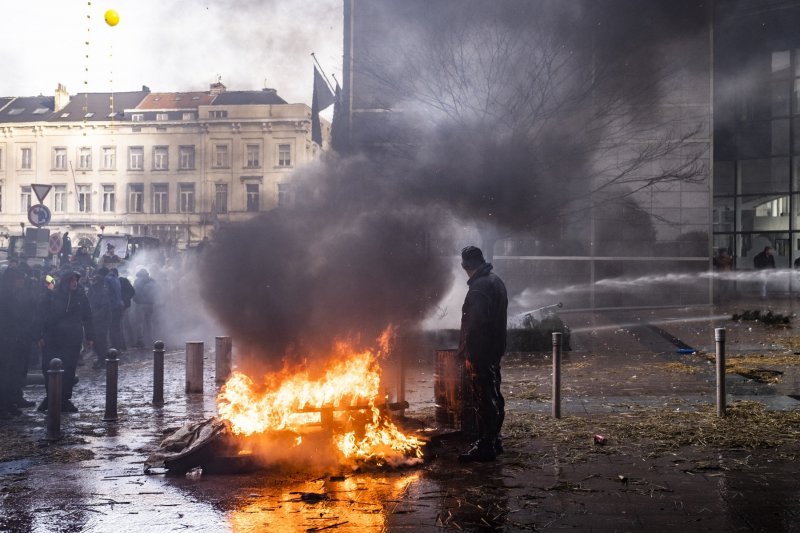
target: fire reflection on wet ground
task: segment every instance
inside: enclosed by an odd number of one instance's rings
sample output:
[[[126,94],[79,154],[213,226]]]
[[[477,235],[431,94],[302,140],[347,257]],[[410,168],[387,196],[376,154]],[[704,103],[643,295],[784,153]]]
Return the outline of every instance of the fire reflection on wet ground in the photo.
[[[275,489],[250,493],[240,507],[229,512],[227,517],[232,531],[237,532],[274,531],[316,531],[326,529],[372,531],[380,531],[388,526],[388,516],[397,510],[419,479],[418,472],[400,472],[391,474],[362,474],[351,477],[328,476],[323,479],[300,481]]]

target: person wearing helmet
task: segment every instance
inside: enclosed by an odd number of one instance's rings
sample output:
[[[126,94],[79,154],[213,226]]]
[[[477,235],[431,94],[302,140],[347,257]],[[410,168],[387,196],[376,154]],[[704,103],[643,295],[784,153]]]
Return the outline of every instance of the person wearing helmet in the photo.
[[[502,280],[492,272],[493,266],[485,261],[482,251],[474,246],[467,246],[462,251],[462,266],[469,278],[467,282],[469,288],[463,306],[458,354],[464,361],[475,406],[478,435],[478,439],[471,448],[459,456],[459,462],[493,461],[497,454],[503,452],[500,432],[504,417],[504,400],[500,390],[500,363],[506,347],[507,311],[508,302],[506,288]]]
[[[92,314],[88,299],[82,287],[79,287],[80,273],[68,271],[61,277],[55,291],[49,291],[44,310],[44,322],[41,335],[42,355],[42,370],[46,379],[51,359],[61,358],[64,371],[62,385],[62,411],[67,412],[77,412],[77,408],[71,401],[76,370],[84,337],[89,348],[93,347],[94,335],[92,325]],[[47,396],[38,407],[39,412],[47,410]]]

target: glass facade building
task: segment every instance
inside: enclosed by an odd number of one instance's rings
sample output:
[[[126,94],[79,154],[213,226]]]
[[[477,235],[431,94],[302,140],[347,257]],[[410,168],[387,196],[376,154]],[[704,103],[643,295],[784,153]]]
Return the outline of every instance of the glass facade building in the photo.
[[[715,251],[728,250],[734,258],[736,270],[753,269],[753,257],[767,246],[773,246],[777,268],[791,268],[800,258],[800,32],[800,2],[762,0],[758,2],[736,2],[723,0],[715,3],[714,26],[714,161],[713,242]]]

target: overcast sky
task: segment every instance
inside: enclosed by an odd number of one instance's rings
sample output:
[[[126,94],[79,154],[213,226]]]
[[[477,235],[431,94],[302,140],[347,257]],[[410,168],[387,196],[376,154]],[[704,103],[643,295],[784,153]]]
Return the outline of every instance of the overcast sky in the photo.
[[[83,92],[135,91],[146,85],[154,92],[204,90],[219,77],[229,90],[257,90],[265,86],[275,88],[286,101],[311,104],[313,51],[329,77],[334,73],[341,82],[342,48],[342,0],[90,0],[5,0],[0,18],[0,96],[19,96],[52,95],[57,83],[63,83],[71,94]],[[106,24],[102,16],[108,8],[119,12],[120,22],[113,28]]]

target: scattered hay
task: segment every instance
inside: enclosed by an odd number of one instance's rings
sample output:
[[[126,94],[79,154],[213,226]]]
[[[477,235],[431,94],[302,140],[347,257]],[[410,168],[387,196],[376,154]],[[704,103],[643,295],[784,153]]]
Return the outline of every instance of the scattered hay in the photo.
[[[554,454],[561,460],[569,462],[583,461],[594,455],[620,453],[633,453],[643,456],[655,457],[674,452],[683,447],[699,447],[707,449],[744,449],[777,448],[796,443],[800,435],[800,411],[769,411],[760,403],[749,401],[737,401],[730,405],[724,418],[717,417],[715,405],[702,405],[692,411],[672,410],[668,407],[656,408],[636,408],[626,412],[588,418],[573,416],[555,419],[545,415],[526,412],[509,412],[506,418],[504,433],[510,441],[537,439],[553,443]],[[592,439],[595,434],[605,435],[607,446],[595,446]]]
[[[664,370],[668,372],[690,374],[696,374],[705,370],[701,367],[697,366],[679,362],[670,362],[668,363],[660,363],[653,365],[655,368],[659,368]]]
[[[746,378],[755,380],[764,383],[780,383],[783,373],[782,371],[767,367],[789,367],[800,366],[800,355],[788,354],[768,354],[760,354],[738,355],[726,356],[726,373],[731,374],[738,374]],[[716,358],[715,354],[704,354],[702,355],[707,361],[715,362]]]
[[[37,440],[32,434],[19,430],[9,429],[0,433],[0,462],[31,458],[41,459],[46,462],[68,463],[77,462],[94,458],[94,452],[86,448],[81,448],[77,446],[88,442],[83,439],[67,436],[53,444],[49,444]]]

